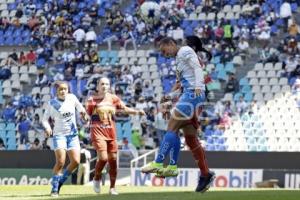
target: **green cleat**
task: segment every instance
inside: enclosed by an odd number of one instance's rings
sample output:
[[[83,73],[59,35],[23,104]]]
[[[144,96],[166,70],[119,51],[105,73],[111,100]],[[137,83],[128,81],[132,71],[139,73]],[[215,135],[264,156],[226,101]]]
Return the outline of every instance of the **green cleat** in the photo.
[[[158,171],[163,169],[163,164],[161,163],[157,163],[153,161],[153,162],[150,163],[143,167],[142,167],[141,171],[144,173],[157,173]]]
[[[157,177],[174,177],[178,176],[179,172],[177,166],[178,165],[168,165],[167,167],[157,172]]]

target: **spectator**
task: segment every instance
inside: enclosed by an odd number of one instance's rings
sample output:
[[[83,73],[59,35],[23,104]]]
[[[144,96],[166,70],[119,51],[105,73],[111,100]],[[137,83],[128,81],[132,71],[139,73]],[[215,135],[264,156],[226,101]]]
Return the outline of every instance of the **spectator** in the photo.
[[[224,28],[224,40],[228,46],[229,45],[231,48],[235,49],[235,47],[233,43],[233,34],[231,34],[235,31],[234,30],[229,21],[224,25],[223,30]]]
[[[81,28],[79,27],[73,34],[73,38],[75,38],[75,40],[77,43],[77,48],[80,48],[78,49],[83,50],[84,46],[85,35],[85,31]]]
[[[47,84],[48,80],[48,79],[43,70],[41,71],[39,71],[37,77],[36,82],[35,80],[35,85],[38,86],[45,86]]]
[[[241,116],[247,109],[248,108],[248,104],[244,101],[244,97],[242,96],[240,96],[239,100],[236,104],[236,108],[239,115]]]
[[[239,86],[238,82],[233,74],[231,75],[230,76],[228,82],[226,86],[225,91],[227,93],[234,93],[238,91],[239,87]]]
[[[44,130],[44,129],[40,120],[40,118],[38,114],[35,114],[34,117],[32,124],[32,127],[36,134],[37,135],[42,135]]]
[[[19,64],[23,65],[27,63],[27,59],[23,51],[21,51],[20,54],[18,61]]]
[[[82,26],[85,31],[86,31],[90,28],[92,23],[92,18],[88,15],[90,14],[86,14],[81,20],[82,22]]]
[[[13,49],[13,52],[8,56],[7,63],[6,64],[10,66],[12,63],[14,65],[18,65],[18,60],[19,60],[18,56],[16,52],[16,49]]]
[[[20,134],[20,144],[25,144],[29,142],[28,135],[28,133],[31,127],[31,123],[30,120],[27,119],[25,115],[22,115],[20,121],[18,125],[18,131]]]
[[[92,44],[95,44],[97,36],[96,35],[95,30],[94,32],[93,28],[90,28],[88,32],[86,33],[85,38],[85,39],[88,44],[88,48],[90,48],[94,45]]]
[[[300,41],[299,34],[300,33],[299,30],[299,26],[297,24],[295,19],[294,19],[288,29],[289,36],[296,38],[298,42]]]
[[[284,31],[286,31],[288,26],[288,20],[291,18],[292,14],[291,6],[289,2],[287,1],[286,1],[281,5],[280,10],[280,16],[284,21]]]
[[[239,53],[244,54],[246,56],[248,55],[249,49],[249,43],[244,39],[246,38],[241,38],[240,42],[238,43]]]
[[[42,150],[43,148],[42,144],[41,144],[39,139],[37,138],[36,137],[33,143],[30,148],[30,150]]]
[[[31,48],[30,52],[26,55],[26,60],[27,60],[29,65],[33,63],[35,63],[36,59],[36,54]]]
[[[154,92],[152,86],[150,86],[150,82],[148,81],[146,81],[144,86],[143,93],[142,95],[144,96],[146,100],[147,100],[154,97],[153,94],[154,96]]]
[[[81,148],[80,152],[81,154],[81,158],[80,163],[78,167],[77,178],[77,183],[78,185],[83,184],[85,184],[89,182],[90,170],[90,166],[91,154],[89,150],[87,149],[85,144],[81,140],[80,144]]]

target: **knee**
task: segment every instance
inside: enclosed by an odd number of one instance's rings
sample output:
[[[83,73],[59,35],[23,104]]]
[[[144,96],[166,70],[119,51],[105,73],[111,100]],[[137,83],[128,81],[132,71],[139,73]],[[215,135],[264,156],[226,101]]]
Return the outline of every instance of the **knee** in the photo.
[[[72,163],[74,164],[72,165],[78,166],[80,163],[80,159],[78,158],[79,159],[74,159]]]
[[[98,159],[98,161],[103,162],[105,162],[105,164],[108,160],[108,158],[106,157],[102,157]]]
[[[56,165],[58,168],[63,168],[65,163],[64,160],[57,160]]]

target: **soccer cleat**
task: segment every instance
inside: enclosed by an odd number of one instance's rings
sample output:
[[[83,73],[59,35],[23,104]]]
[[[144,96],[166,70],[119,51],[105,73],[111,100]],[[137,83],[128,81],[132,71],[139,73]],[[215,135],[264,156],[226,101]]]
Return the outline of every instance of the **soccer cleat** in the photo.
[[[178,176],[179,172],[177,166],[178,165],[168,165],[167,167],[162,169],[157,172],[158,177],[174,177]]]
[[[52,190],[51,195],[51,197],[58,197],[59,196],[58,192],[53,192]]]
[[[197,187],[195,191],[198,192],[204,193],[206,191],[210,188],[210,184],[212,183],[215,178],[215,173],[211,171],[210,171],[207,176],[200,176],[199,178]]]
[[[162,169],[163,169],[163,164],[161,163],[157,163],[153,161],[153,162],[150,163],[143,167],[142,167],[141,171],[144,173],[155,173]]]
[[[100,185],[100,181],[94,180],[93,181],[93,188],[94,192],[99,194],[101,191]]]
[[[109,193],[111,195],[118,195],[118,192],[116,192],[115,188],[110,188]]]

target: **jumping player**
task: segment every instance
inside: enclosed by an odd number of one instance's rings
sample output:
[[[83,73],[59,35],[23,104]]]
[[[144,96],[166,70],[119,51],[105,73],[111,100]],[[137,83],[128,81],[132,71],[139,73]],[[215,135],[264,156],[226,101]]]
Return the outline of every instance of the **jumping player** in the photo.
[[[67,82],[59,81],[54,84],[54,86],[56,89],[56,97],[49,101],[44,114],[42,123],[45,129],[45,133],[47,137],[53,136],[53,147],[55,152],[56,162],[53,170],[52,185],[51,196],[58,196],[60,188],[67,179],[70,174],[76,169],[80,161],[80,144],[76,125],[75,110],[79,111],[82,118],[86,121],[88,121],[88,117],[84,108],[78,100],[75,95],[69,93]],[[65,163],[66,155],[68,155],[70,162],[66,169],[62,172]],[[53,127],[52,129],[51,124]]]
[[[199,192],[205,192],[214,178],[214,173],[209,171],[206,163],[204,151],[197,137],[197,131],[198,125],[195,119],[195,112],[203,103],[205,99],[205,88],[202,65],[196,53],[198,51],[203,51],[202,45],[194,43],[194,38],[190,39],[195,46],[195,50],[188,46],[178,47],[175,41],[171,38],[163,38],[160,43],[160,49],[163,55],[167,57],[176,57],[177,67],[177,79],[179,81],[183,91],[177,103],[169,121],[168,130],[160,147],[159,153],[155,161],[142,168],[142,172],[148,173],[155,172],[164,176],[178,176],[177,162],[180,149],[180,142],[178,134],[178,129],[183,129],[187,141],[187,145],[189,146],[198,165],[201,170],[201,174],[196,191]],[[167,168],[163,168],[163,160],[171,150],[170,159],[170,163]]]

